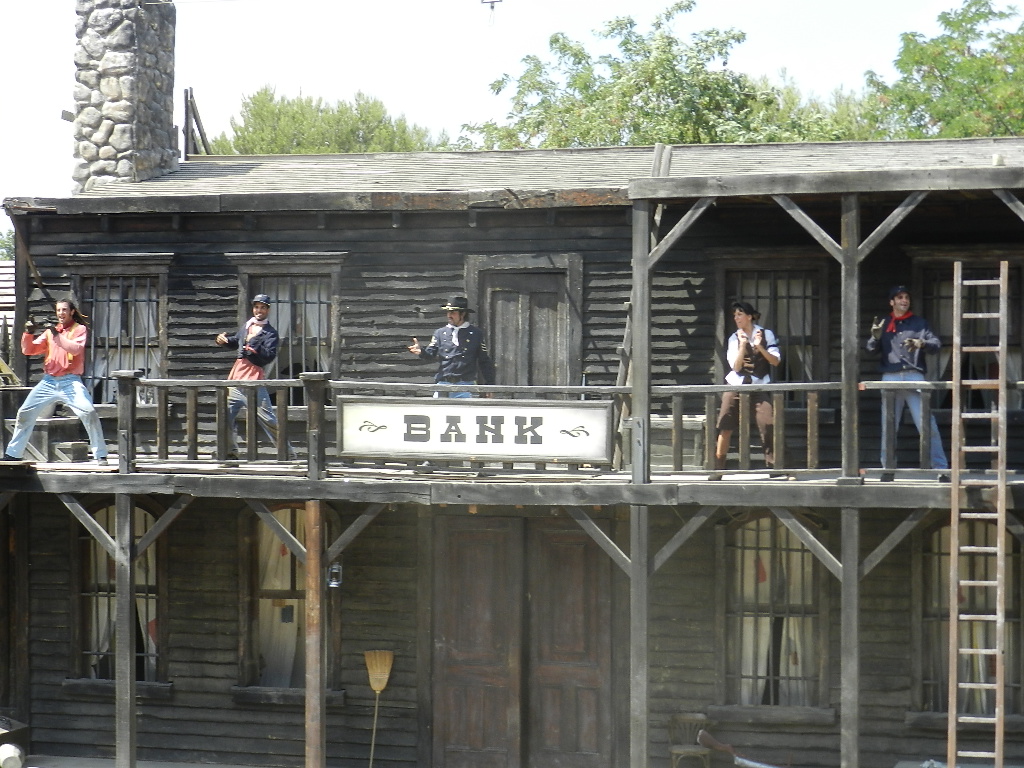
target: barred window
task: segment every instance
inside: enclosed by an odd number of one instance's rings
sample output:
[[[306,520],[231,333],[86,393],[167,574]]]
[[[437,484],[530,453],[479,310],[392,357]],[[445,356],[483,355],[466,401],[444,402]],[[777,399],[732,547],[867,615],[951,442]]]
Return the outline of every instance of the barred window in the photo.
[[[816,706],[818,700],[820,657],[825,643],[821,633],[819,586],[821,578],[814,556],[795,535],[773,516],[766,513],[742,520],[730,528],[727,535],[725,559],[729,581],[726,611],[726,699],[730,704],[747,705]]]
[[[920,619],[922,648],[915,656],[921,660],[921,706],[924,711],[946,712],[948,707],[949,580],[950,525],[942,525],[925,536],[921,555],[923,583],[923,598]],[[1024,713],[1022,696],[1021,545],[1009,532],[1004,532],[1006,551],[1005,587],[1006,591],[1005,660],[1006,714]],[[995,648],[994,635],[995,627],[992,621],[962,621],[959,626],[958,644],[962,648]],[[961,546],[996,546],[997,526],[985,521],[965,521],[959,524]],[[986,715],[994,714],[995,691],[977,688],[961,690],[958,705],[959,713]],[[995,559],[985,555],[963,555],[958,564],[960,579],[995,581]],[[962,661],[957,675],[961,682],[994,683],[994,658],[979,655]],[[964,613],[992,614],[996,595],[990,590],[969,589],[959,595],[959,610]]]
[[[77,613],[79,620],[76,672],[78,677],[111,680],[115,678],[116,638],[116,575],[115,562],[104,547],[85,529],[78,525],[79,581]],[[166,664],[161,656],[164,601],[159,597],[158,560],[162,545],[155,543],[135,562],[135,604],[136,672],[138,681],[155,682],[164,679]],[[141,539],[157,519],[145,508],[136,506],[131,514],[135,542]],[[102,507],[91,514],[111,536],[115,535],[115,505]]]
[[[164,376],[165,345],[160,318],[161,299],[165,291],[165,280],[162,274],[139,274],[132,268],[129,274],[109,274],[86,276],[79,279],[80,310],[88,317],[89,332],[84,381],[96,403],[113,403],[116,399],[116,382],[111,375],[113,371],[142,369],[146,377]],[[140,402],[152,402],[154,394],[144,388],[139,388]]]

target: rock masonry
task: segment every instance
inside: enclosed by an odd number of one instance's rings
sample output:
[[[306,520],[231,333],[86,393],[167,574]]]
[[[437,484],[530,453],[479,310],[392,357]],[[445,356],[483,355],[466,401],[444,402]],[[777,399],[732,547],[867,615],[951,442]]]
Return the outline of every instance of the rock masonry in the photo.
[[[156,0],[76,0],[77,27],[74,135],[76,164],[73,175],[76,192],[86,191],[96,184],[117,181],[143,181],[178,169],[177,129],[173,124],[174,44],[176,12],[173,2]]]

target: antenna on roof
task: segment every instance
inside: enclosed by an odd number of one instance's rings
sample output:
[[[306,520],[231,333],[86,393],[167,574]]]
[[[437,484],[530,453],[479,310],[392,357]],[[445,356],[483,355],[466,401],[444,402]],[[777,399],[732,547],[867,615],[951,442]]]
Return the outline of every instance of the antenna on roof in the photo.
[[[483,4],[488,4],[493,12],[495,3],[503,2],[501,0],[479,0]]]

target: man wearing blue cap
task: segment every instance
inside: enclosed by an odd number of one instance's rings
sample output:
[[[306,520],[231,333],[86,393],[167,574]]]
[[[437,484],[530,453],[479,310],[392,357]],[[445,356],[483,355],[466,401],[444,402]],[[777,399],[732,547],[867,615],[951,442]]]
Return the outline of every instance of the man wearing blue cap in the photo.
[[[269,295],[260,293],[254,296],[252,302],[252,317],[245,322],[236,333],[229,335],[223,332],[216,337],[216,344],[239,350],[238,354],[227,380],[263,380],[265,376],[264,368],[276,359],[280,335],[267,319],[271,308]],[[259,386],[256,395],[258,420],[266,435],[276,446],[278,423],[266,387]],[[239,388],[233,387],[228,390],[228,420],[230,441],[229,458],[238,458],[238,449],[236,423],[239,413],[246,405],[246,397]],[[289,458],[296,458],[295,452],[289,443]]]
[[[875,318],[866,347],[869,352],[878,352],[880,356],[879,370],[882,374],[882,381],[925,381],[926,359],[922,353],[933,354],[939,351],[941,343],[924,318],[913,314],[910,310],[911,298],[909,288],[904,285],[892,286],[889,292],[889,302],[892,310],[887,317]],[[898,430],[905,404],[909,407],[912,418],[920,434],[922,429],[922,393],[914,390],[896,391],[894,420],[891,424],[883,415],[881,461],[884,469],[891,470],[895,465],[895,457],[887,460],[885,447],[890,429]],[[931,439],[930,461],[933,469],[946,470],[949,466],[934,416],[930,419]],[[883,482],[894,479],[891,471],[882,474]],[[941,474],[940,479],[945,480],[948,476]]]

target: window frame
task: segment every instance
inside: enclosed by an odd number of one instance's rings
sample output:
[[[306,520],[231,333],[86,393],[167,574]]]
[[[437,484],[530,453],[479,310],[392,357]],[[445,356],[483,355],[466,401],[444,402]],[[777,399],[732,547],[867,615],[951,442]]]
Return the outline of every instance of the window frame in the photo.
[[[813,630],[814,642],[818,652],[815,676],[807,705],[753,704],[738,704],[730,693],[729,595],[736,573],[730,566],[729,548],[737,530],[745,524],[761,518],[771,518],[776,526],[786,526],[768,509],[749,509],[735,514],[715,527],[715,538],[717,583],[715,605],[716,646],[722,650],[716,656],[717,663],[715,716],[723,720],[761,721],[828,724],[835,721],[835,712],[829,705],[829,690],[831,611],[830,575],[816,555],[808,549],[808,556],[812,559],[814,598],[817,609],[817,623]],[[824,546],[828,547],[829,531],[826,522],[817,516],[795,513],[801,524],[813,531]]]
[[[911,679],[907,718],[908,724],[926,728],[946,728],[949,713],[945,707],[941,710],[927,709],[925,692],[926,662],[925,654],[926,624],[936,618],[926,616],[925,583],[926,576],[925,549],[931,537],[940,530],[949,526],[948,518],[937,517],[926,526],[919,526],[911,533],[911,618],[910,637],[911,657],[910,661]],[[1024,523],[1014,514],[1008,512],[1008,524],[1006,530],[1016,550],[1015,577],[1017,593],[1016,621],[1017,665],[1018,711],[1003,716],[1013,723],[1015,733],[1024,730]],[[944,663],[948,665],[948,643],[945,634],[940,640],[939,646],[943,651]],[[979,525],[994,525],[983,521],[968,521],[961,522]],[[1007,598],[1007,608],[1012,604]]]
[[[239,651],[237,684],[233,689],[234,701],[252,703],[300,703],[305,691],[304,687],[261,686],[258,654],[259,572],[259,544],[262,519],[254,513],[242,516],[239,523],[240,530],[238,556],[239,570]],[[342,599],[342,588],[325,588],[323,623],[325,635],[325,686],[328,693],[328,703],[335,704],[343,702],[344,691],[342,687],[342,623],[341,619]],[[324,505],[325,539],[329,541],[341,531],[340,517],[334,509]],[[305,502],[280,502],[266,507],[272,512],[293,508],[300,515],[304,514]],[[305,599],[303,586],[301,590],[303,603]],[[330,564],[325,564],[324,573]]]
[[[145,375],[155,378],[166,377],[168,369],[168,310],[167,291],[169,266],[173,255],[168,253],[115,253],[111,254],[73,254],[65,256],[74,271],[70,287],[82,311],[90,315],[85,322],[89,328],[89,335],[84,380],[97,405],[106,404],[104,399],[95,397],[95,391],[98,384],[94,371],[99,339],[96,335],[92,316],[92,304],[85,299],[85,285],[87,280],[112,279],[123,279],[128,273],[134,278],[155,279],[157,310],[155,334],[155,344],[151,345],[156,359],[155,370],[149,370]],[[107,375],[100,377],[116,389],[116,384],[110,374],[120,366],[115,366],[107,371]],[[139,397],[144,400],[146,396],[144,388],[140,388]],[[123,294],[119,300],[124,303]]]
[[[116,678],[93,678],[88,676],[85,660],[86,627],[83,602],[87,580],[85,575],[90,553],[99,545],[93,536],[72,515],[69,519],[70,542],[70,587],[68,676],[64,687],[84,693],[113,695]],[[166,696],[170,693],[168,647],[170,635],[169,626],[168,546],[166,536],[158,536],[151,546],[154,550],[155,593],[157,630],[155,680],[136,680],[142,696]],[[161,506],[144,497],[133,497],[133,511],[147,514],[152,517],[151,528],[165,511]],[[93,516],[101,510],[115,507],[116,501],[111,497],[89,505],[86,509]],[[146,650],[136,648],[137,657]]]
[[[340,378],[342,344],[341,329],[342,318],[341,305],[341,277],[347,252],[334,252],[298,253],[274,252],[239,254],[228,254],[228,259],[238,268],[238,281],[237,318],[247,318],[250,314],[252,297],[256,292],[254,288],[256,283],[276,279],[292,279],[302,276],[317,278],[329,284],[328,334],[327,355],[330,378]],[[269,318],[271,325],[278,329],[283,343],[289,339],[276,322],[273,310]],[[273,369],[275,378],[294,378],[277,369]],[[278,303],[275,296],[271,295],[273,309]]]
[[[730,274],[745,271],[734,267],[737,263],[751,266],[749,271],[766,272],[780,275],[797,272],[816,272],[818,286],[829,286],[833,260],[812,249],[804,248],[789,248],[774,250],[759,248],[717,248],[708,250],[708,255],[715,260],[715,331],[714,380],[719,383],[723,380],[728,367],[725,357],[728,337],[735,331],[728,317],[728,305],[735,301],[751,301],[765,318],[764,326],[775,332],[778,336],[784,364],[789,357],[788,342],[784,334],[780,332],[774,320],[776,308],[760,306],[751,296],[732,296],[728,282]],[[817,296],[811,296],[812,304],[816,303],[812,318],[812,327],[808,336],[814,359],[808,381],[829,381],[829,326],[831,319],[829,290],[824,290]]]

